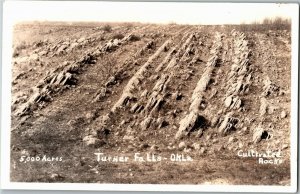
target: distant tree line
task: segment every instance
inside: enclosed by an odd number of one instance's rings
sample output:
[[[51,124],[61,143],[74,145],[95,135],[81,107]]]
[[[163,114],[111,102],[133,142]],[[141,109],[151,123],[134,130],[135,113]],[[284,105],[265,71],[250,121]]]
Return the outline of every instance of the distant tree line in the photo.
[[[252,24],[247,24],[243,23],[239,25],[234,25],[235,28],[241,31],[260,31],[279,30],[286,30],[290,31],[291,29],[291,19],[284,18],[280,17],[277,17],[273,18],[266,18],[259,22],[257,21],[250,23]]]

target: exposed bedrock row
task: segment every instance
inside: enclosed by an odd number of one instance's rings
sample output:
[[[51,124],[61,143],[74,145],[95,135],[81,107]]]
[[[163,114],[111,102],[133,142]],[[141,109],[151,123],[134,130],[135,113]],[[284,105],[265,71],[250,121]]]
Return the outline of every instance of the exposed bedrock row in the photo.
[[[176,139],[178,139],[189,134],[191,131],[200,126],[197,126],[203,122],[203,118],[201,115],[201,110],[200,106],[202,101],[202,99],[210,82],[212,74],[213,71],[216,66],[217,62],[219,58],[220,51],[222,47],[222,36],[220,33],[216,33],[215,37],[215,41],[212,48],[210,52],[211,56],[206,65],[206,67],[204,71],[193,92],[192,96],[190,100],[191,103],[189,108],[188,113],[180,122],[179,130],[177,132],[175,136]]]
[[[57,68],[47,73],[47,75],[37,83],[37,85],[33,87],[33,93],[25,103],[20,106],[18,110],[17,109],[15,115],[22,116],[28,114],[33,111],[40,107],[45,105],[47,102],[52,100],[52,95],[66,88],[76,85],[77,80],[76,75],[81,73],[81,72],[87,65],[96,63],[97,57],[106,52],[112,52],[120,46],[132,40],[133,35],[130,34],[122,39],[117,39],[111,40],[105,44],[96,48],[96,49],[86,54],[77,61],[73,63],[65,62],[57,67]]]
[[[219,125],[218,130],[220,134],[225,135],[231,132],[236,126],[240,119],[234,116],[236,111],[244,111],[244,103],[243,96],[249,92],[249,88],[251,84],[252,72],[249,61],[249,58],[251,51],[248,47],[248,40],[246,40],[246,36],[242,33],[233,30],[231,33],[233,38],[233,50],[232,63],[230,71],[227,78],[225,99],[224,104],[227,112],[223,120]]]
[[[107,113],[98,124],[103,126],[99,128],[106,128],[106,125],[114,114],[119,114],[118,112],[126,110],[137,116],[134,117],[140,121],[140,127],[145,130],[151,126],[161,127],[165,123],[163,118],[154,115],[159,112],[166,100],[168,84],[172,78],[177,72],[172,70],[178,65],[181,60],[188,55],[193,46],[192,40],[196,42],[195,33],[187,33],[173,37],[168,40],[160,46],[152,56],[151,55],[142,67],[135,73],[124,88],[120,97],[111,109],[110,113]],[[92,133],[95,135],[91,135],[85,139],[96,139],[97,133]],[[180,43],[174,46],[175,39],[178,39],[182,36]],[[164,71],[168,66],[173,68]],[[143,87],[148,84],[147,89]],[[175,60],[177,64],[173,64]]]
[[[99,138],[99,133],[103,133],[103,130],[110,128],[107,126],[110,121],[112,116],[120,111],[125,107],[129,107],[132,102],[138,98],[137,94],[139,93],[141,85],[145,81],[148,74],[148,70],[153,67],[153,63],[160,56],[162,52],[165,52],[172,41],[171,39],[168,39],[156,50],[154,54],[149,57],[148,59],[140,68],[129,80],[122,92],[119,98],[114,104],[108,113],[102,116],[95,120],[96,124],[95,128],[90,129],[89,133],[82,139],[87,145],[91,145],[93,146],[97,145],[102,141],[100,136]],[[130,109],[138,109],[139,107],[134,108],[134,106]],[[139,110],[134,110],[137,111]]]

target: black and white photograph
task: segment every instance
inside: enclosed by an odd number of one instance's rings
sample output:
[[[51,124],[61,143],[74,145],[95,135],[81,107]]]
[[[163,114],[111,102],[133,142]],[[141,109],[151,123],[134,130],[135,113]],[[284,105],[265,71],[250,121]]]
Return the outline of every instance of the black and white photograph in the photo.
[[[298,29],[299,13],[297,4],[261,3],[147,2],[98,2],[68,1],[22,2],[14,1],[4,3],[2,83],[2,121],[1,125],[2,163],[2,188],[55,189],[111,190],[154,191],[223,191],[248,190],[269,192],[295,191],[297,178],[297,147]]]

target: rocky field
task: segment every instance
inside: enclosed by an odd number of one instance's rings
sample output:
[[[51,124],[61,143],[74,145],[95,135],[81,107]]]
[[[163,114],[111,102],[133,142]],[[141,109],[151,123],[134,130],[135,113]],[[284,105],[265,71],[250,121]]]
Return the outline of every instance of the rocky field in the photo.
[[[242,31],[236,26],[204,26],[171,24],[165,25],[130,23],[109,24],[99,23],[29,23],[16,25],[14,29],[12,71],[11,180],[19,182],[64,182],[186,184],[290,185],[290,114],[291,36],[289,30],[272,30]],[[251,150],[260,153],[269,150],[271,154],[280,152],[280,156],[270,158],[262,156],[266,161],[282,161],[276,164],[265,163],[261,165],[257,157],[240,157],[241,152],[246,153]],[[97,161],[96,153],[102,152],[107,156],[122,156],[131,158],[127,162]],[[142,162],[133,160],[136,152],[148,159]]]

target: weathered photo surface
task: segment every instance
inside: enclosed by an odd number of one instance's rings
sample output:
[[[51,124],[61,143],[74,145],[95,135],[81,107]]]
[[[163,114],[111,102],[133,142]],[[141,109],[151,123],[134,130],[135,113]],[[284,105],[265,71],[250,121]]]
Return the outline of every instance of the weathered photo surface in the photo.
[[[114,19],[85,19],[65,20],[51,19],[18,21],[13,27],[12,44],[10,158],[10,182],[47,183],[179,184],[204,185],[258,185],[291,186],[291,143],[290,138],[291,128],[291,85],[292,49],[291,16],[285,10],[285,5],[269,4],[270,15],[264,8],[264,15],[259,15],[260,4],[256,5],[258,15],[251,11],[253,19],[247,20],[247,10],[237,22],[234,7],[231,15],[221,14],[210,20],[208,11],[207,17],[197,22],[197,18],[188,18],[184,21],[177,21],[176,18],[164,19],[159,3],[154,4],[153,13],[159,17],[139,17],[128,19],[120,13],[111,14]],[[127,11],[126,14],[144,14]],[[211,4],[212,9],[218,4]],[[274,14],[273,9],[278,11]]]

